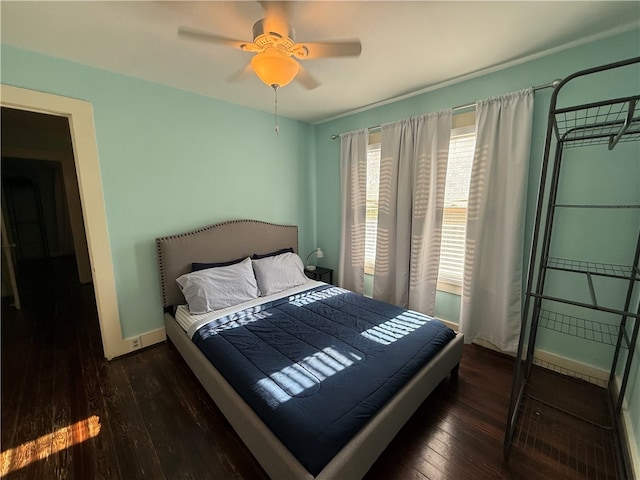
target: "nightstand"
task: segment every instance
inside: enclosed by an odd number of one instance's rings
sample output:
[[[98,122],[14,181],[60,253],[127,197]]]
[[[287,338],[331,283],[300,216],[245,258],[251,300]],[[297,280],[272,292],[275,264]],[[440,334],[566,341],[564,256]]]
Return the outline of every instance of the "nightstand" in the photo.
[[[328,275],[328,283],[333,284],[333,269],[326,268],[324,267],[316,266],[315,270],[307,270],[305,267],[305,273],[308,277],[312,279],[326,282],[326,278]]]

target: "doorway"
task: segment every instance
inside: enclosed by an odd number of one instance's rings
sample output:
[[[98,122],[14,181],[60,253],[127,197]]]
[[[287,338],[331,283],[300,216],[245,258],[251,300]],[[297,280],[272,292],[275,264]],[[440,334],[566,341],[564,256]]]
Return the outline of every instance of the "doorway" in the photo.
[[[81,233],[86,240],[88,264],[88,270],[91,277],[97,310],[104,354],[108,360],[130,351],[128,343],[123,340],[119,317],[114,272],[108,233],[94,126],[92,105],[85,101],[0,84],[0,104],[10,109],[44,114],[43,118],[55,117],[63,120],[70,134],[72,153],[71,159],[76,168],[76,177],[79,187],[79,196],[82,207],[77,213],[84,222],[84,228]],[[13,151],[11,156],[24,158],[32,156],[23,151],[19,156]],[[66,186],[68,169],[63,168]],[[72,210],[73,205],[70,201],[67,206]],[[3,152],[6,144],[3,138]]]
[[[2,157],[1,169],[3,218],[7,236],[11,239],[11,254],[14,258],[5,267],[16,266],[19,272],[14,272],[17,278],[24,264],[38,262],[45,267],[52,260],[67,257],[67,262],[76,265],[79,281],[84,284],[91,282],[91,273],[86,240],[81,212],[80,199],[68,120],[62,117],[2,107],[1,112]],[[3,298],[10,289],[3,285]],[[14,298],[20,297],[19,291],[11,292]]]

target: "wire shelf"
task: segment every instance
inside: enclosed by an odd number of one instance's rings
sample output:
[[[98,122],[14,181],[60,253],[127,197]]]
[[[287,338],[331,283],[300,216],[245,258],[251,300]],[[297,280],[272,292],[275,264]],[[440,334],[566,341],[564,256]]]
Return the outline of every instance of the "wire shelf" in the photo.
[[[525,388],[511,445],[531,455],[565,465],[568,476],[583,479],[620,479],[617,451],[617,439],[612,421],[608,399],[607,381],[575,372],[563,367],[549,363],[538,358],[534,358],[531,372]]]
[[[632,266],[591,262],[553,257],[548,257],[545,266],[552,269],[568,271],[579,273],[584,273],[630,280],[631,279],[640,280],[640,275]]]
[[[547,310],[541,310],[539,316],[539,326],[551,330],[591,341],[608,345],[615,346],[619,333],[619,326],[580,318]]]
[[[610,102],[589,104],[578,107],[565,109],[558,109],[555,113],[555,127],[558,138],[563,143],[565,148],[569,147],[586,146],[604,144],[612,145],[618,142],[636,141],[640,139],[640,116],[634,112],[636,106],[640,96],[636,96],[619,99]]]
[[[615,436],[612,430],[602,428],[583,422],[561,412],[529,396],[525,396],[521,408],[513,439],[513,446],[530,456],[565,466],[566,478],[609,480],[619,480],[622,476],[619,469],[615,447]]]

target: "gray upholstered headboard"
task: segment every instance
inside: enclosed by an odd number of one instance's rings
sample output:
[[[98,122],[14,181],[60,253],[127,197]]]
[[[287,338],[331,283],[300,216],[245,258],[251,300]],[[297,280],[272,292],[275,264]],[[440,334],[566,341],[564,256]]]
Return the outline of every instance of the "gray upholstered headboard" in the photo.
[[[298,253],[298,227],[294,225],[280,225],[254,220],[236,220],[213,225],[189,232],[163,237],[156,239],[163,301],[164,307],[186,303],[175,280],[183,274],[191,271],[191,263],[196,262],[208,263],[228,261],[253,255],[272,252],[284,248],[292,247]]]

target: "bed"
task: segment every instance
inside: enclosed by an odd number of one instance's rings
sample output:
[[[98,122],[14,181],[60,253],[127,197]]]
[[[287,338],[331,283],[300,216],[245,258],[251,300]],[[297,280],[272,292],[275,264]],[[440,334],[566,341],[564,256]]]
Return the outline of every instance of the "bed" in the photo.
[[[334,452],[330,449],[336,442],[329,428],[314,425],[319,437],[310,449],[327,458],[307,458],[298,451],[298,443],[305,440],[306,434],[298,432],[286,436],[275,428],[290,417],[288,411],[275,421],[264,416],[265,407],[255,404],[257,397],[244,399],[237,391],[247,393],[234,374],[229,373],[230,364],[237,364],[250,373],[253,360],[232,360],[231,356],[245,340],[235,340],[235,336],[249,325],[253,336],[263,332],[262,318],[267,315],[272,324],[282,326],[282,319],[272,322],[276,309],[285,321],[290,317],[294,300],[304,307],[305,319],[300,319],[303,337],[310,328],[332,336],[336,328],[352,334],[343,344],[331,337],[332,346],[347,345],[339,353],[355,358],[345,370],[358,371],[360,357],[372,358],[380,364],[394,363],[379,356],[384,349],[396,348],[401,342],[381,347],[372,341],[373,353],[359,354],[367,340],[362,335],[374,330],[363,326],[359,336],[351,331],[362,322],[371,322],[378,311],[397,308],[387,304],[375,304],[370,319],[350,319],[355,323],[346,329],[327,308],[332,308],[319,301],[347,305],[349,312],[344,318],[352,318],[352,311],[364,309],[371,299],[316,281],[267,296],[268,305],[254,307],[265,299],[256,299],[247,310],[236,308],[222,309],[213,321],[194,314],[192,324],[185,324],[185,307],[187,290],[175,280],[187,278],[197,262],[218,266],[257,254],[269,254],[269,261],[282,258],[294,259],[298,249],[298,226],[279,225],[253,220],[236,220],[222,223],[181,234],[156,239],[167,337],[175,346],[218,407],[271,478],[308,479],[362,478],[399,430],[436,386],[449,374],[455,377],[462,356],[463,337],[439,326],[437,321],[420,317],[417,329],[434,328],[434,339],[427,342],[431,351],[416,345],[416,360],[412,360],[415,372],[406,380],[396,380],[400,375],[391,375],[389,380],[371,380],[371,386],[364,380],[362,388],[377,394],[379,385],[401,382],[392,396],[382,392],[377,400],[383,403],[372,408],[368,397],[361,401],[354,399],[347,410],[354,411],[359,424],[347,420],[336,435],[348,435],[347,439],[338,442]],[[313,384],[311,389],[297,396],[294,392],[286,406],[295,411],[299,403],[311,402],[313,391],[339,392],[341,376],[337,374]],[[342,421],[343,412],[333,412],[317,405],[319,421],[324,413],[330,419]],[[229,329],[230,319],[237,322],[239,314],[244,328]],[[334,323],[327,327],[316,323],[321,316]],[[266,403],[274,410],[273,396],[262,396]],[[418,364],[418,354],[428,356],[428,364]],[[359,390],[350,382],[347,390]],[[312,357],[307,352],[299,354],[307,359]],[[216,342],[204,347],[204,340]],[[288,249],[294,253],[277,254]],[[297,326],[298,320],[287,325]],[[290,327],[280,329],[289,332]]]

